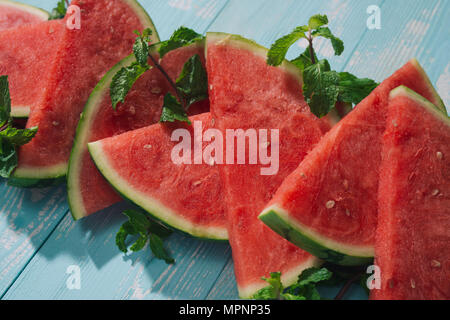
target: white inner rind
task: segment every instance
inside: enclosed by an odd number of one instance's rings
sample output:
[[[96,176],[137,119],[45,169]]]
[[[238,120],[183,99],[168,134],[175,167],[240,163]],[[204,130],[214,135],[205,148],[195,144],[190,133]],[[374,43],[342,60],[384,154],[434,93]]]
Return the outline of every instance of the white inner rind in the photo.
[[[7,6],[26,12],[38,17],[44,21],[48,20],[49,16],[48,12],[42,9],[25,4],[16,2],[14,1],[0,0],[0,6]]]
[[[30,106],[12,105],[11,110],[11,116],[14,118],[28,118],[31,110]]]
[[[118,192],[124,195],[130,200],[166,224],[189,234],[195,237],[219,240],[228,240],[228,233],[226,228],[203,226],[195,225],[158,201],[159,200],[153,198],[130,185],[111,165],[108,159],[108,155],[104,153],[102,141],[87,144],[88,148],[93,159],[97,166],[104,176]]]
[[[373,246],[360,246],[344,244],[322,235],[302,224],[295,219],[291,218],[290,213],[286,210],[276,205],[274,205],[265,209],[261,215],[261,216],[274,212],[280,219],[284,220],[286,224],[290,225],[294,230],[308,238],[324,247],[329,248],[335,251],[349,256],[365,258],[369,258],[374,257],[375,252]]]

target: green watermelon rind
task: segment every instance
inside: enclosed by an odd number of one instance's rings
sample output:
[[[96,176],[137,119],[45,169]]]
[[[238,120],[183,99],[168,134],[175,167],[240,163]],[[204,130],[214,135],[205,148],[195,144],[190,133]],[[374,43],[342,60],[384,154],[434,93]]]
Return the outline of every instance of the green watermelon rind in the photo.
[[[152,198],[142,192],[135,190],[112,168],[108,162],[108,158],[103,151],[102,144],[102,140],[88,144],[89,151],[98,169],[114,189],[125,199],[149,213],[152,217],[173,229],[177,230],[192,237],[205,240],[224,241],[228,241],[228,233],[226,228],[210,227],[197,226],[191,222],[179,216],[176,212],[160,203],[157,199]]]
[[[68,172],[69,164],[68,162],[55,165],[50,167],[40,168],[31,167],[27,168],[19,168],[15,170],[9,180],[8,184],[19,186],[24,185],[28,187],[35,187],[37,188],[43,185],[45,186],[51,184],[53,179],[55,184],[63,182]],[[122,0],[125,2],[134,10],[134,12],[139,18],[144,28],[149,28],[153,31],[150,39],[154,44],[160,41],[157,31],[151,18],[142,6],[135,0]]]
[[[31,14],[35,16],[39,17],[44,21],[48,20],[50,15],[46,10],[37,7],[22,3],[14,1],[8,0],[0,0],[0,5],[5,5],[9,6],[14,7],[23,11]]]
[[[309,252],[320,259],[336,264],[344,266],[352,266],[365,265],[373,262],[374,254],[374,246],[356,246],[343,244],[321,236],[312,230],[289,218],[289,213],[285,210],[275,205],[266,209],[259,215],[259,219],[281,236],[297,246]]]
[[[415,101],[433,114],[438,118],[448,125],[450,125],[450,117],[448,117],[446,113],[443,113],[441,107],[435,105],[421,95],[405,86],[399,86],[391,91],[389,98],[392,99],[399,96],[404,96],[409,98]]]
[[[410,62],[414,65],[418,72],[422,75],[422,79],[425,80],[428,85],[429,88],[432,92],[434,99],[439,103],[435,105],[433,104],[433,108],[437,108],[442,111],[446,116],[447,114],[447,110],[442,99],[434,87],[430,79],[425,71],[418,61],[417,59],[413,58]],[[432,103],[427,100],[429,103]],[[415,92],[411,90],[411,91],[415,93]]]

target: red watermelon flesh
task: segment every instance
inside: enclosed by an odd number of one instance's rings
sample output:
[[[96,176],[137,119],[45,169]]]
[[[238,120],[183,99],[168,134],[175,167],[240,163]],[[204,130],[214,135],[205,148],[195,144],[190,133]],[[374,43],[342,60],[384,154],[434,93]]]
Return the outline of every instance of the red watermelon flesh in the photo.
[[[122,65],[120,64],[108,73],[100,84],[94,91],[85,108],[78,128],[74,146],[71,156],[68,177],[68,192],[72,215],[77,219],[81,218],[105,208],[121,200],[121,199],[105,180],[98,171],[89,154],[86,143],[99,140],[156,123],[160,118],[164,97],[169,91],[173,91],[169,83],[159,70],[155,68],[150,70],[137,81],[128,95],[124,104],[120,104],[115,112],[112,107],[109,93],[109,89],[112,77]],[[204,63],[204,43],[200,42],[192,45],[174,50],[165,55],[160,64],[174,81],[178,78],[185,63],[193,55],[198,54]],[[192,115],[209,111],[209,100],[204,100],[192,106],[188,111]]]
[[[371,299],[388,300],[450,299],[450,253],[449,249],[450,233],[450,119],[439,113],[431,103],[410,90],[400,87],[391,93],[386,131],[384,135],[383,158],[380,173],[379,204],[379,214],[376,244],[376,264],[381,268],[381,289],[371,291]]]
[[[300,165],[284,182],[260,217],[264,221],[274,230],[281,231],[294,243],[324,260],[343,265],[354,265],[368,263],[374,255],[375,233],[377,222],[377,202],[379,171],[381,156],[381,139],[385,126],[389,92],[400,85],[407,86],[422,94],[437,105],[442,103],[417,61],[412,60],[386,80],[324,137],[320,143],[305,159]]]
[[[196,237],[209,239],[224,240],[228,239],[224,211],[223,193],[221,187],[218,166],[204,163],[199,165],[177,164],[172,161],[171,152],[178,143],[171,140],[173,131],[181,128],[190,133],[191,153],[191,162],[194,156],[194,139],[193,126],[183,123],[178,122],[154,125],[95,142],[89,144],[89,150],[98,168],[109,182],[126,198],[142,208],[164,223],[170,226]],[[210,113],[190,117],[192,124],[200,123],[204,131],[212,127]]]
[[[207,35],[207,64],[210,87],[211,112],[217,127],[225,135],[226,129],[279,129],[280,141],[279,173],[272,176],[262,176],[260,170],[263,165],[234,165],[228,164],[220,167],[227,207],[230,241],[232,247],[236,278],[240,296],[248,299],[258,290],[268,285],[260,277],[268,277],[270,272],[282,272],[282,280],[287,285],[292,284],[303,270],[318,263],[314,257],[291,244],[264,225],[257,217],[284,179],[322,137],[323,122],[311,114],[302,94],[301,77],[296,69],[286,62],[279,68],[268,66],[266,62],[267,50],[250,41],[234,35],[211,33]]]
[[[0,1],[0,31],[5,29],[14,28],[23,25],[27,25],[37,23],[48,20],[49,16],[47,12],[38,8],[23,4],[12,1]]]
[[[19,165],[13,175],[14,179],[26,178],[49,179],[65,175],[76,128],[83,108],[91,92],[105,73],[119,61],[130,54],[136,36],[133,31],[152,27],[151,20],[145,15],[138,3],[133,0],[74,0],[71,5],[77,5],[81,10],[81,29],[75,29],[64,28],[64,35],[53,66],[47,71],[51,74],[42,100],[32,107],[27,127],[39,126],[38,132],[33,141],[19,149]],[[157,36],[155,31],[152,41]],[[73,19],[70,15],[67,19]]]
[[[50,75],[48,71],[56,56],[57,49],[61,41],[64,30],[63,21],[55,20],[0,31],[0,74],[4,75],[8,75],[9,81],[12,104],[11,108],[13,117],[27,117],[33,104],[40,100],[44,92],[47,79]]]

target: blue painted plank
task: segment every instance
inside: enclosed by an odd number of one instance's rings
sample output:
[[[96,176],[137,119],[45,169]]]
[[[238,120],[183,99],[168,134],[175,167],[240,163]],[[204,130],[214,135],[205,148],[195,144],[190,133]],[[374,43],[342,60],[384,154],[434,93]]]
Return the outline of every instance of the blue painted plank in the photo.
[[[24,190],[8,187],[5,181],[1,179],[0,187],[0,297],[4,294],[34,256],[36,253],[36,259],[42,259],[46,261],[48,257],[64,255],[62,248],[55,245],[50,241],[44,251],[46,255],[41,255],[37,252],[61,220],[64,218],[63,227],[67,225],[70,220],[64,186],[52,189],[34,190]],[[203,0],[195,1],[159,0],[145,1],[141,2],[153,19],[161,37],[166,38],[179,26],[183,24],[193,28],[200,32],[204,32],[228,0]],[[99,213],[98,218],[88,219],[80,224],[77,228],[87,229],[90,223],[94,226],[99,223],[96,219],[108,220],[109,214],[119,216],[119,211],[110,212],[108,210],[104,213]],[[55,6],[56,0],[34,1],[22,1],[49,10]],[[121,257],[120,253],[116,251],[114,243],[108,243],[109,247],[100,250],[98,259],[104,259],[103,254],[114,250],[117,259]],[[75,245],[84,246],[82,232],[80,237],[71,238]],[[195,248],[199,248],[204,251],[211,248],[203,248],[203,244],[196,242],[188,242]],[[116,223],[110,230],[109,238],[118,230],[120,223]],[[28,286],[34,287],[39,282],[29,282]],[[47,248],[54,251],[48,254]],[[94,266],[97,259],[93,259]],[[67,244],[70,248],[73,244]],[[55,240],[54,236],[49,238]],[[124,263],[125,268],[129,267]],[[95,242],[95,237],[91,241]],[[52,263],[53,259],[48,262]]]

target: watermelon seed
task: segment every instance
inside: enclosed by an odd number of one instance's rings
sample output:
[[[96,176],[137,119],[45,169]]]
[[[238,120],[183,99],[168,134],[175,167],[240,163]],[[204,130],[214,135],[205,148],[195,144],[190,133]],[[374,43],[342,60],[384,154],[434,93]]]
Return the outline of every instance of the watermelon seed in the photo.
[[[54,121],[52,122],[53,126],[58,126],[59,124],[59,122],[58,121]]]
[[[301,173],[300,175],[304,180],[306,177],[307,176],[303,173]]]
[[[350,217],[351,215],[349,210],[347,209],[346,208],[345,213],[346,215]]]
[[[443,159],[443,154],[441,152],[437,152],[437,154],[436,154],[438,159],[441,160]]]
[[[202,181],[197,181],[193,183],[193,186],[198,186],[202,184]]]
[[[335,204],[335,201],[331,200],[326,203],[326,207],[327,209],[331,209],[334,208]]]
[[[144,149],[150,149],[153,147],[150,145],[146,145],[145,144]]]
[[[129,109],[130,114],[135,115],[136,114],[136,110],[134,106],[131,106]]]
[[[151,90],[151,93],[154,94],[160,94],[162,92],[161,88],[157,87],[153,87]]]
[[[416,287],[415,281],[412,279],[410,280],[411,286],[411,288],[415,289]]]
[[[432,260],[431,262],[431,266],[435,268],[440,268],[441,264],[440,262],[436,260]]]
[[[435,189],[434,191],[433,189],[432,196],[437,196],[438,195],[440,191],[438,189]]]
[[[51,28],[50,30],[49,28],[49,34],[55,33],[53,32],[55,31]]]
[[[398,125],[394,120],[392,123],[395,128],[399,127],[398,126]]]
[[[389,287],[392,289],[394,286],[394,281],[395,280],[391,279],[389,281]]]
[[[210,158],[209,164],[210,166],[214,166],[215,164],[215,159],[214,158]]]
[[[215,120],[213,117],[211,120],[211,125],[214,126],[215,124]]]
[[[214,87],[214,85],[212,83],[210,86],[210,90],[212,91]]]
[[[349,184],[348,180],[344,180],[343,183],[343,187],[344,185],[345,190],[348,190],[349,186]]]

